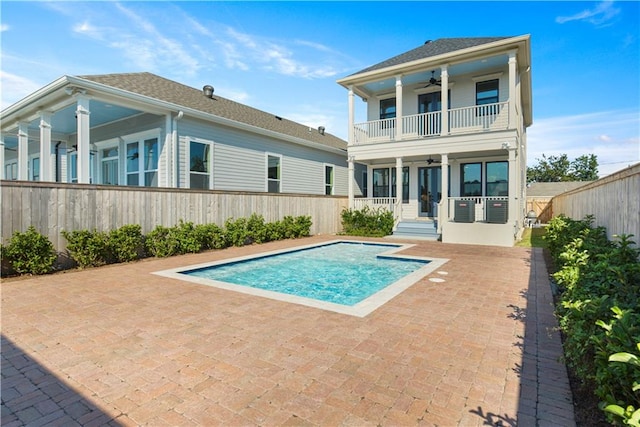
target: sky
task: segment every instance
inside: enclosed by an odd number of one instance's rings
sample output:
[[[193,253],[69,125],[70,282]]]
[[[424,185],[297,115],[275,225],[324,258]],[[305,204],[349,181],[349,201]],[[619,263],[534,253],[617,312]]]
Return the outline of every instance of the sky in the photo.
[[[313,2],[117,1],[0,1],[0,86],[2,110],[63,75],[82,75],[148,71],[196,88],[211,84],[216,94],[312,127],[325,126],[328,132],[347,140],[348,93],[336,80],[423,44],[426,40],[453,37],[515,36],[531,34],[533,102],[533,124],[528,130],[528,166],[535,165],[541,157],[567,154],[570,160],[585,154],[596,154],[601,177],[640,161],[640,2],[510,1]],[[356,122],[366,120],[364,103],[356,101]]]

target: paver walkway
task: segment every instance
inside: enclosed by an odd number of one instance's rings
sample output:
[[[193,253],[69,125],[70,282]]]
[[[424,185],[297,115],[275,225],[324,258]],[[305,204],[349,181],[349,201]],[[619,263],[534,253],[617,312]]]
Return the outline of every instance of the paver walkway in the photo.
[[[364,319],[151,275],[154,271],[332,239],[329,235],[159,260],[151,259],[129,264],[2,282],[2,425],[309,425],[507,425],[516,426],[575,425],[566,369],[557,361],[562,351],[552,311],[550,290],[541,250],[454,245],[420,241],[406,253],[451,259],[443,268],[420,281]]]

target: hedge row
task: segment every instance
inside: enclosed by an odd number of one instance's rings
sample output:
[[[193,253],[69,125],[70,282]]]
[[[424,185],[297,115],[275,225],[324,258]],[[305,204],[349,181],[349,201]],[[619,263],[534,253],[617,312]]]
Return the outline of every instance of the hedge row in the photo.
[[[562,215],[552,219],[547,228],[545,237],[557,271],[552,275],[559,287],[560,295],[556,310],[564,337],[564,354],[567,365],[580,380],[585,389],[594,391],[611,422],[640,426],[640,274],[639,249],[635,247],[630,235],[615,236],[615,241],[609,241],[604,227],[593,227],[593,217],[589,216],[579,222]]]
[[[68,240],[67,249],[68,254],[81,268],[130,261],[150,256],[165,257],[188,253],[195,253],[211,249],[220,249],[232,246],[240,246],[271,241],[309,236],[312,223],[310,215],[296,217],[286,216],[280,221],[266,223],[261,215],[253,214],[250,218],[228,219],[222,227],[212,224],[197,224],[181,221],[173,227],[158,226],[147,235],[143,235],[139,225],[126,225],[118,229],[107,232],[85,230],[63,231],[62,235]],[[6,246],[2,246],[2,259],[10,264],[11,268],[19,274],[44,274],[53,271],[57,255],[49,238],[39,234],[32,225],[25,233],[16,232]]]

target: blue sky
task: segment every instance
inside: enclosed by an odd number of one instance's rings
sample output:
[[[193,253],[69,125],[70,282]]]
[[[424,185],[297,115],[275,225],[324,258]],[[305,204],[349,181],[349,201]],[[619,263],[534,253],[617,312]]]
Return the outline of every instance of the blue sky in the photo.
[[[148,71],[200,89],[204,84],[214,85],[216,94],[315,127],[322,125],[331,133],[347,139],[347,92],[335,80],[437,38],[458,37],[531,35],[534,126],[528,129],[528,165],[535,164],[538,157],[565,153],[572,159],[583,154],[597,154],[602,176],[640,161],[640,3],[635,1],[569,2],[337,2],[189,2],[185,1],[109,2],[18,2],[1,1],[1,101],[3,109],[61,76]],[[356,102],[357,121],[364,120],[364,104]]]

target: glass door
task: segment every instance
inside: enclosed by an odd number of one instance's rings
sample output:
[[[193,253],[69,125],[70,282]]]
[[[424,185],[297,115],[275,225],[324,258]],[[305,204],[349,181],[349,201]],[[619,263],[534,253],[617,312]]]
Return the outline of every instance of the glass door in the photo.
[[[419,95],[418,100],[418,113],[424,115],[420,121],[420,127],[419,132],[421,136],[438,135],[440,132],[440,114],[424,114],[427,113],[433,113],[441,111],[441,91],[433,92]]]
[[[437,214],[437,203],[439,203],[441,199],[441,167],[422,167],[418,168],[418,181],[419,207],[418,211],[420,217],[435,217]]]

